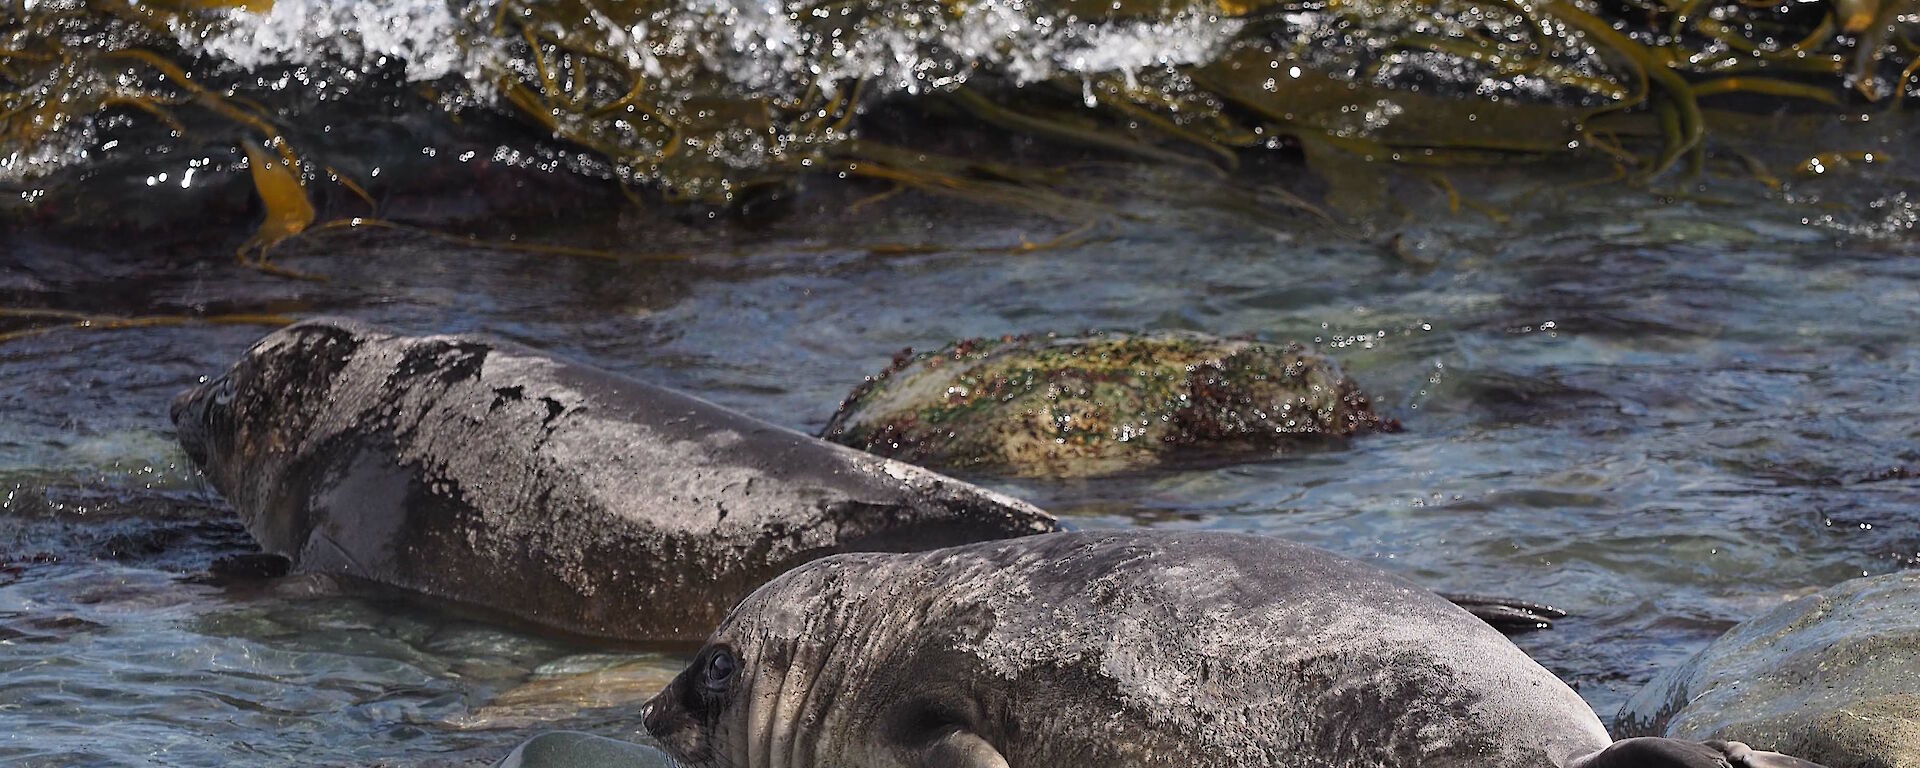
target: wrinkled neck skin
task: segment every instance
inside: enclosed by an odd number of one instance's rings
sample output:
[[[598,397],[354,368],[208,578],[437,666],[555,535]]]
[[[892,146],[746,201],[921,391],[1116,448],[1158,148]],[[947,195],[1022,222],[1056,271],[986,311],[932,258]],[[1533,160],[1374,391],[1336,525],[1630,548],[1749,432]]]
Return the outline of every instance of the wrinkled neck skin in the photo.
[[[858,640],[830,637],[819,640],[760,643],[744,661],[749,669],[760,670],[748,682],[743,706],[732,710],[731,743],[725,754],[745,757],[745,762],[731,768],[806,768],[835,765],[841,756],[870,751],[852,738],[883,717],[866,697],[848,695],[845,686],[858,679],[863,662],[852,648]],[[867,760],[853,762],[863,766]]]
[[[991,712],[1004,710],[1004,703],[984,700],[998,693],[963,684],[961,666],[925,656],[917,636],[942,630],[937,594],[921,602],[918,611],[902,611],[882,594],[906,569],[883,568],[889,573],[866,573],[854,584],[830,570],[812,570],[787,589],[756,592],[714,636],[713,643],[735,648],[744,673],[728,696],[728,703],[708,735],[705,754],[681,754],[686,766],[725,768],[919,768],[957,726],[985,735],[993,733]],[[785,598],[781,595],[827,595],[827,599]],[[681,745],[670,735],[662,740],[671,748]],[[684,691],[685,679],[673,687]]]
[[[729,754],[746,756],[745,764],[733,768],[837,768],[848,765],[886,767],[911,765],[896,740],[917,725],[909,721],[917,704],[929,695],[914,659],[890,657],[884,650],[914,648],[913,636],[922,631],[922,615],[899,612],[883,616],[873,614],[886,602],[850,595],[827,610],[810,616],[792,612],[762,613],[762,625],[735,628],[765,639],[743,648],[745,667],[753,671],[743,706],[734,707],[738,724]],[[890,680],[905,677],[907,685],[887,685]]]

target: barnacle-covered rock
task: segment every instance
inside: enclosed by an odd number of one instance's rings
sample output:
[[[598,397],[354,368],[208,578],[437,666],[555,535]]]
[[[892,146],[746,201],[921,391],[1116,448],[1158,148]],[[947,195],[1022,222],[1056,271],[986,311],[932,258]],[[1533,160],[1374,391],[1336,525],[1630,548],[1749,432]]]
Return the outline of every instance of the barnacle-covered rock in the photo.
[[[902,352],[887,370],[869,379],[849,396],[824,430],[829,440],[924,465],[1028,476],[1082,476],[1226,454],[1267,455],[1315,438],[1345,438],[1364,432],[1397,430],[1398,424],[1373,412],[1371,402],[1331,359],[1294,344],[1275,344],[1186,333],[1096,334],[1074,337],[1019,337],[963,341],[932,353]]]

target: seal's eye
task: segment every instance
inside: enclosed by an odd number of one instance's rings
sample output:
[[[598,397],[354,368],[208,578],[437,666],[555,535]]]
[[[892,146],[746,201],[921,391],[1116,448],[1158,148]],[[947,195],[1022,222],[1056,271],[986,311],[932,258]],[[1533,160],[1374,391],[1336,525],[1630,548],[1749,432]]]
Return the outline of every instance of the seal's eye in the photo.
[[[235,387],[231,378],[223,377],[216,385],[212,397],[212,401],[215,406],[224,407],[230,405],[235,395]]]
[[[727,648],[717,648],[708,659],[702,678],[702,686],[709,692],[715,694],[723,694],[727,691],[732,679],[737,671],[738,665],[732,653]]]

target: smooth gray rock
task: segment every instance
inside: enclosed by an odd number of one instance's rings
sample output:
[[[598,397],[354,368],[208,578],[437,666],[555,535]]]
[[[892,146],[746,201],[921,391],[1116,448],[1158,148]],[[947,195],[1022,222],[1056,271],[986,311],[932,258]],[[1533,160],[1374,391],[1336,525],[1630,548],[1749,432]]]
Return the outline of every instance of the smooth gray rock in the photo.
[[[899,462],[833,445],[676,392],[552,357],[519,345],[477,336],[401,336],[345,320],[313,320],[270,334],[225,374],[181,395],[172,410],[180,440],[207,478],[230,500],[264,550],[291,558],[296,569],[358,577],[577,634],[626,640],[698,641],[750,590],[796,565],[828,554],[853,551],[911,551],[1057,530],[1056,520],[1029,504]]]
[[[1482,621],[1440,597],[1376,568],[1281,539],[1224,533],[1128,531],[1065,533],[911,554],[849,554],[808,563],[759,589],[735,610],[685,671],[642,709],[647,729],[683,768],[1057,768],[1377,768],[1381,766],[1443,768],[1807,768],[1812,764],[1739,746],[1656,739],[1614,742],[1582,698]]]
[[[1920,768],[1920,573],[1907,572],[1853,580],[1782,606],[1736,626],[1686,662],[1658,676],[1624,705],[1615,722],[1616,732],[1696,739],[1716,738],[1737,739],[1819,761],[1835,768]]]
[[[496,764],[493,768],[673,768],[669,757],[658,750],[641,745],[578,732],[553,731],[540,734],[523,743]]]

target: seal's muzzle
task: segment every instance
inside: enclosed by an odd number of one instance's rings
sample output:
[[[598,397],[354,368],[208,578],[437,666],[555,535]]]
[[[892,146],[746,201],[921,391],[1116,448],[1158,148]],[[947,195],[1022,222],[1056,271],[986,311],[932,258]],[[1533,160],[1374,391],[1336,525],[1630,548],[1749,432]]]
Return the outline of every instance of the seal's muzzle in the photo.
[[[175,397],[170,407],[170,417],[175,427],[177,439],[197,467],[205,469],[211,455],[208,440],[211,430],[218,428],[210,420],[219,415],[215,409],[223,409],[231,404],[234,389],[230,378],[224,375],[183,391]]]

